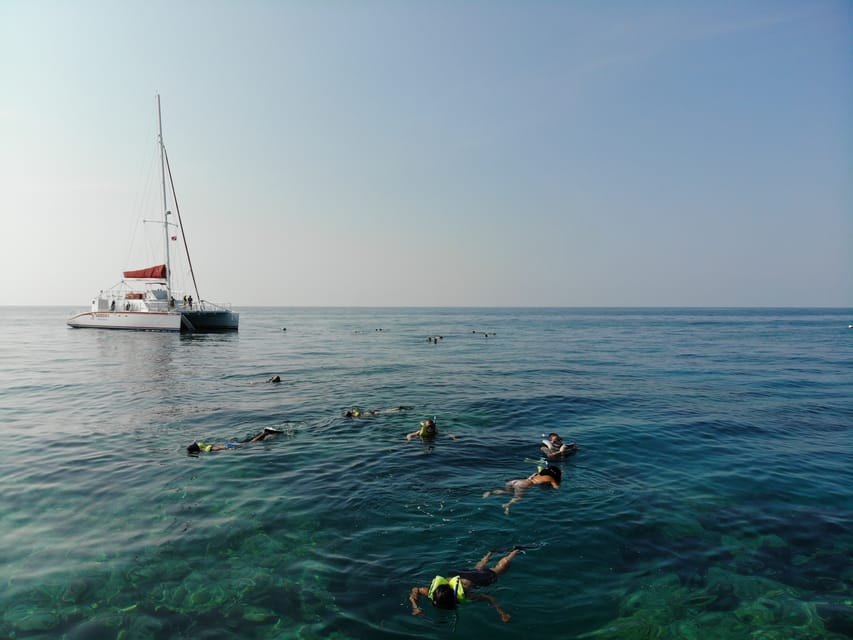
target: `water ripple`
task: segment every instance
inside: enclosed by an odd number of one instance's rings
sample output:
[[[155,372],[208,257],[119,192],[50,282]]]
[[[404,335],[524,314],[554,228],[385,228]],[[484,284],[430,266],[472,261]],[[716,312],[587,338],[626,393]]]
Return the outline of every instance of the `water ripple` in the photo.
[[[0,451],[0,585],[0,637],[231,637],[380,638],[445,636],[453,629],[471,638],[560,637],[743,637],[793,628],[801,637],[830,638],[843,627],[850,588],[853,467],[850,463],[853,373],[848,310],[247,309],[239,335],[179,336],[67,330],[63,310],[2,309],[7,339],[0,347],[0,429],[10,445]],[[538,544],[513,561],[511,571],[488,590],[514,617],[507,626],[485,605],[472,604],[451,617],[429,607],[422,619],[409,615],[408,590],[453,567],[473,566],[487,549]],[[555,431],[580,444],[578,454],[558,463],[564,474],[561,489],[531,489],[509,515],[482,492],[535,471],[542,434]],[[185,446],[196,439],[243,443],[265,427],[281,428],[283,435],[230,451],[189,457]],[[437,416],[440,434],[433,443],[404,439],[426,416]],[[342,412],[356,404],[366,409],[413,408],[350,420]]]

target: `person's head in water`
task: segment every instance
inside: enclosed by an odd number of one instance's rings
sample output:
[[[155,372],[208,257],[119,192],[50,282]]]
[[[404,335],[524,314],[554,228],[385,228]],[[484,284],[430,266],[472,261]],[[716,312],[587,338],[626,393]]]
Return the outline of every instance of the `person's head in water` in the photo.
[[[433,605],[438,608],[453,610],[457,608],[457,602],[456,595],[452,586],[448,584],[442,584],[435,588],[432,597]]]
[[[433,437],[437,435],[437,427],[435,421],[432,419],[425,419],[421,424],[421,428],[420,433],[421,437]]]
[[[202,450],[197,442],[193,442],[192,444],[187,447],[187,451],[190,453],[198,453]]]
[[[427,440],[432,441],[437,437],[438,433],[437,425],[435,419],[426,419],[420,422],[418,430],[407,434],[406,439],[410,440],[414,438],[420,438],[423,440]]]

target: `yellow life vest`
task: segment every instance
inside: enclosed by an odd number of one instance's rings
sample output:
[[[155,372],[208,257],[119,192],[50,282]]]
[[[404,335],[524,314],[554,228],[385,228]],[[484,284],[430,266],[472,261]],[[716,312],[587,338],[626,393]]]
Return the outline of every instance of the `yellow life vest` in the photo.
[[[461,577],[457,575],[449,579],[436,575],[429,588],[428,596],[431,600],[437,587],[441,585],[450,585],[453,590],[457,602],[460,603],[465,600],[465,592],[461,581]]]
[[[422,438],[427,438],[434,437],[438,434],[437,426],[434,426],[434,431],[431,433],[428,431],[426,421],[421,422],[421,427],[418,435]]]

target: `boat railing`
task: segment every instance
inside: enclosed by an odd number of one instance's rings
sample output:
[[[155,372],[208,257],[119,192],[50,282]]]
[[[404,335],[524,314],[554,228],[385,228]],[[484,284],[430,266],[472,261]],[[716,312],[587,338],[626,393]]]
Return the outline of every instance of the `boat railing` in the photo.
[[[232,306],[230,302],[226,303],[217,303],[205,300],[201,300],[201,308],[207,310],[213,310],[230,311],[232,310]]]
[[[232,307],[231,303],[216,303],[205,300],[192,300],[191,302],[187,300],[176,300],[176,309],[183,311],[231,311]]]

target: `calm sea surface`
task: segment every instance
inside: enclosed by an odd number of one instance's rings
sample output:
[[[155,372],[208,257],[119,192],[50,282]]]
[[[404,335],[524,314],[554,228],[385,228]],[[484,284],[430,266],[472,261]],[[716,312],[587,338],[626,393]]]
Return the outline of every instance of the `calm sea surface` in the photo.
[[[240,333],[198,336],[68,329],[64,323],[72,308],[0,307],[0,637],[89,639],[244,638],[466,638],[728,639],[853,638],[853,330],[851,309],[363,309],[243,308]],[[541,545],[518,556],[497,583],[483,589],[513,616],[505,625],[487,603],[464,603],[455,615],[424,605],[424,616],[412,617],[408,591],[456,568],[470,568],[488,550],[519,544]],[[483,497],[483,492],[535,471],[542,434],[553,430],[581,445],[579,453],[564,463],[561,489],[533,489],[505,515],[502,496]],[[190,457],[185,448],[194,441],[244,442],[268,426],[285,433],[239,449]],[[441,434],[432,446],[404,435],[435,415]],[[346,408],[383,409],[402,405],[413,409],[358,419],[344,418]],[[264,382],[277,373],[281,384]]]

